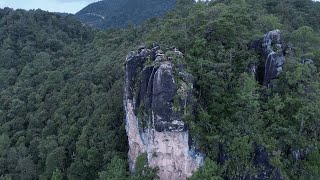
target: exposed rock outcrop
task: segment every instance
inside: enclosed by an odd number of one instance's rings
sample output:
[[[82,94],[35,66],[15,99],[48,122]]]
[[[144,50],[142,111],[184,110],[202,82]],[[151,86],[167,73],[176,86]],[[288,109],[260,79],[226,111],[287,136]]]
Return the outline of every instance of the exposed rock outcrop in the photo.
[[[185,71],[183,63],[183,54],[175,48],[165,54],[161,51],[159,46],[154,46],[151,50],[141,46],[138,51],[129,53],[126,59],[125,84],[125,91],[124,102],[126,117],[126,127],[129,143],[129,160],[130,170],[134,171],[137,157],[143,153],[147,153],[148,163],[149,166],[159,168],[159,178],[165,180],[182,180],[192,175],[192,172],[196,170],[202,163],[203,157],[201,153],[197,153],[195,149],[189,142],[189,136],[185,120],[186,117],[192,114],[194,100],[192,96],[193,86],[193,76]]]
[[[275,30],[267,33],[264,37],[262,47],[263,51],[263,55],[265,59],[265,63],[264,84],[269,84],[272,79],[276,78],[283,69],[282,68],[285,62],[285,60],[282,48],[281,39],[281,35],[280,30]]]
[[[263,38],[259,39],[261,40],[256,41],[250,45],[250,48],[256,49],[261,55],[263,59],[264,64],[259,66],[258,72],[259,71],[261,72],[257,74],[259,75],[258,79],[265,85],[269,85],[271,80],[277,78],[280,73],[282,72],[283,68],[282,68],[285,62],[285,58],[284,56],[285,50],[283,50],[282,46],[281,37],[281,33],[279,29],[268,32]]]

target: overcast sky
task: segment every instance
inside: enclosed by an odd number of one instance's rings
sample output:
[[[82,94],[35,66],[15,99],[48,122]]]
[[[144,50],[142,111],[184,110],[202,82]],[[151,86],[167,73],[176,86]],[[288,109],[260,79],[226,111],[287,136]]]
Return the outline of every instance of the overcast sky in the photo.
[[[36,9],[40,8],[40,9],[49,11],[54,12],[61,12],[76,13],[87,5],[93,2],[100,1],[98,0],[0,0],[0,8],[8,7],[16,9],[18,8],[23,9],[28,9],[26,10],[32,9]]]
[[[23,9],[28,9],[26,10],[32,9],[36,9],[40,8],[40,9],[49,11],[54,12],[61,12],[76,13],[87,5],[93,2],[100,1],[98,0],[0,0],[0,8],[8,7],[16,9],[18,8]],[[315,0],[318,1],[320,0]]]

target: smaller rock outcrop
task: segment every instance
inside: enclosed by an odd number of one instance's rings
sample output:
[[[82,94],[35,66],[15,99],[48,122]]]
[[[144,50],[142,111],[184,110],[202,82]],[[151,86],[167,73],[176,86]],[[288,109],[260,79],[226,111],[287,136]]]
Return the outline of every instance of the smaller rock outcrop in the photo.
[[[125,89],[124,102],[126,118],[126,128],[129,144],[129,162],[130,170],[134,172],[137,156],[146,152],[149,166],[159,168],[159,178],[165,180],[184,180],[192,174],[202,164],[203,158],[202,154],[196,151],[194,147],[190,144],[188,131],[185,119],[193,113],[194,98],[193,97],[193,76],[185,70],[183,62],[183,55],[179,50],[175,48],[165,53],[161,50],[159,46],[155,45],[151,49],[141,46],[138,51],[129,53],[125,62]]]
[[[285,52],[283,49],[281,39],[281,31],[277,29],[269,32],[262,38],[257,41],[253,42],[250,46],[251,49],[254,49],[258,51],[261,55],[263,59],[263,65],[260,65],[258,71],[259,71],[258,76],[264,76],[262,77],[258,77],[259,80],[265,85],[269,85],[271,80],[277,78],[279,74],[283,71],[283,66],[285,62],[285,58],[284,54]]]
[[[282,48],[281,39],[281,35],[280,30],[269,31],[265,36],[264,35],[262,47],[263,51],[263,55],[265,59],[265,63],[264,84],[269,84],[272,79],[276,78],[283,69],[282,68],[285,62],[285,60]]]

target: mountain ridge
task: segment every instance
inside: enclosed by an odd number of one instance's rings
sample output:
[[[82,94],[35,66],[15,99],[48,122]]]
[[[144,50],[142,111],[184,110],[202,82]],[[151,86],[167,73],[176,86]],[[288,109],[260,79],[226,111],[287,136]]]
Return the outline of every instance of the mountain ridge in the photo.
[[[144,21],[154,17],[159,17],[163,15],[167,12],[175,7],[176,0],[121,0],[105,0],[92,3],[85,7],[81,10],[75,14],[75,17],[83,23],[88,25],[102,29],[109,28],[114,28],[125,27],[129,24],[138,25]]]

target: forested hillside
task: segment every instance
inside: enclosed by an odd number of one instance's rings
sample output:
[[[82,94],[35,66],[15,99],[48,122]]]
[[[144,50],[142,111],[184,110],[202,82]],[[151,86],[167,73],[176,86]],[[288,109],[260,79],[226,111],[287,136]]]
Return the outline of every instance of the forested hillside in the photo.
[[[82,26],[80,22],[38,10],[28,12],[20,10],[2,9],[0,13],[1,22],[0,27],[0,100],[0,174],[4,177],[15,179],[50,179],[55,171],[60,172],[70,179],[94,179],[99,171],[103,170],[114,156],[118,155],[125,158],[126,152],[126,139],[122,121],[122,74],[120,61],[127,52],[117,51],[107,51],[93,42],[97,33]],[[127,39],[123,33],[120,38]]]
[[[163,16],[165,13],[174,8],[176,0],[103,0],[90,4],[86,7],[75,14],[76,18],[82,22],[93,27],[105,29],[106,28],[111,28],[126,27],[129,25],[138,25],[147,20],[152,18],[159,17]]]
[[[196,113],[188,118],[189,131],[200,149],[206,156],[205,166],[189,178],[194,180],[211,179],[235,179],[255,177],[261,167],[255,165],[253,155],[258,146],[266,152],[267,166],[271,166],[278,170],[284,179],[320,179],[320,78],[319,74],[320,58],[320,3],[309,0],[219,0],[208,3],[200,2],[196,3],[191,0],[178,0],[175,9],[171,11],[162,19],[152,19],[135,28],[131,26],[125,29],[95,30],[85,26],[71,17],[64,17],[39,10],[31,11],[0,9],[0,179],[118,179],[149,179],[154,176],[152,170],[144,168],[143,159],[139,159],[138,169],[135,174],[129,176],[127,161],[127,139],[125,132],[123,118],[123,64],[127,53],[141,45],[151,46],[156,41],[164,50],[175,46],[183,52],[188,70],[195,78],[195,83],[197,102]],[[267,86],[258,82],[258,77],[248,71],[249,64],[261,64],[262,58],[258,52],[248,48],[251,43],[262,38],[267,32],[279,28],[282,33],[282,44],[287,47],[286,60],[282,73]]]

